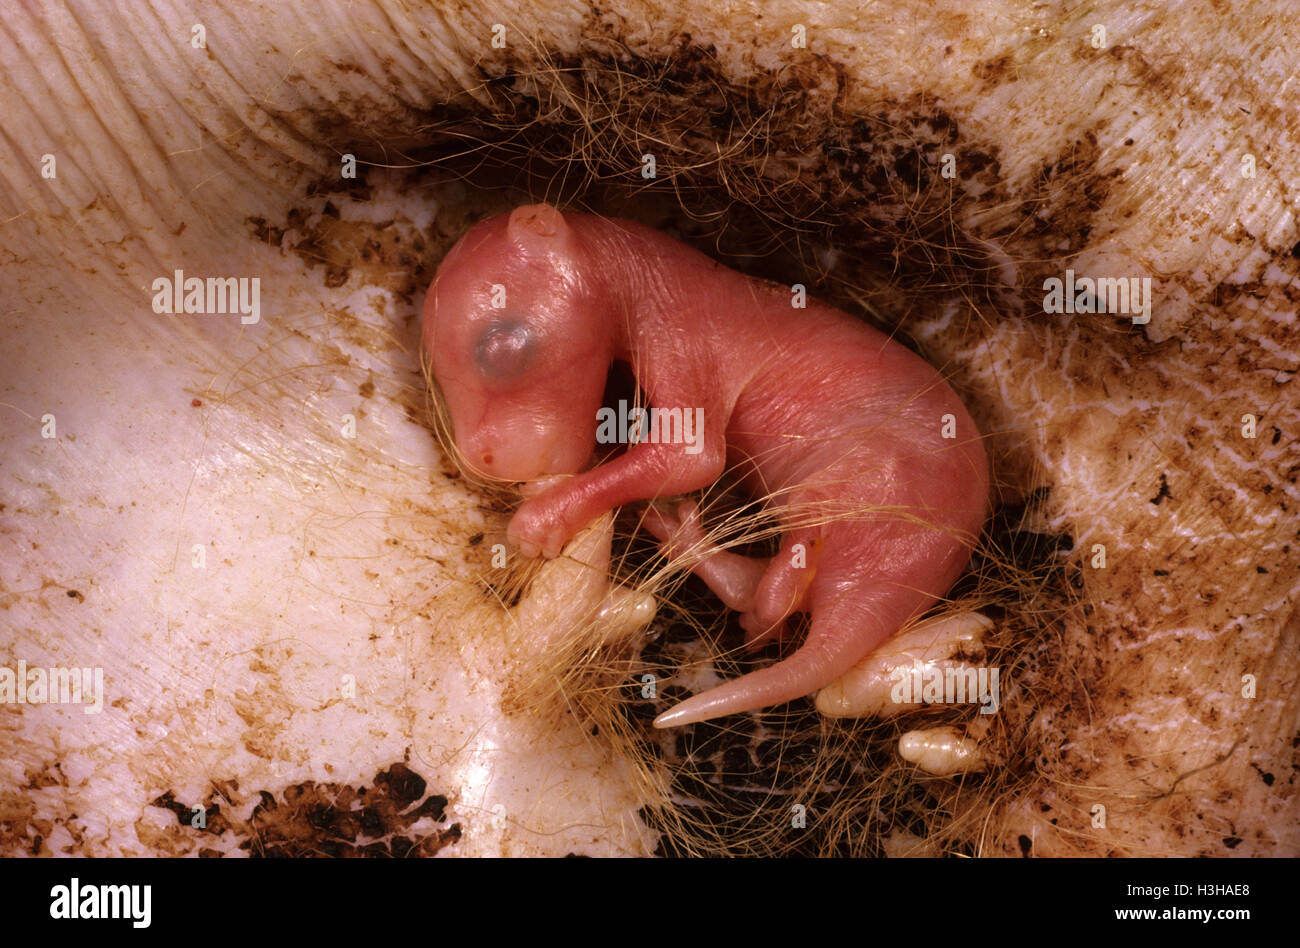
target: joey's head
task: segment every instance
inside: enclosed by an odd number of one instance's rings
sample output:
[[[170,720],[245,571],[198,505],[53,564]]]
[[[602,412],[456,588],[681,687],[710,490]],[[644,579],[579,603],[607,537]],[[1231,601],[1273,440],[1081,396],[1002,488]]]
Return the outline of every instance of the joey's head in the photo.
[[[558,210],[545,204],[520,207],[476,225],[446,254],[428,294],[423,313],[423,337],[463,461],[478,475],[509,481],[533,480],[548,475],[577,473],[589,463],[594,449],[597,416],[613,354],[611,323],[599,305],[581,237]]]

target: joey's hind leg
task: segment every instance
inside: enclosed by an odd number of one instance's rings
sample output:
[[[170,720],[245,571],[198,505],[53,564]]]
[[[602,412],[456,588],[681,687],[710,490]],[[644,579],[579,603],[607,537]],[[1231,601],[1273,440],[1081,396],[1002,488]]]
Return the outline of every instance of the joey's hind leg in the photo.
[[[766,568],[755,592],[751,625],[745,625],[747,645],[752,649],[773,638],[784,634],[786,618],[794,612],[807,610],[806,594],[814,576],[821,547],[821,536],[807,531],[791,531],[783,535],[780,552],[766,561]]]
[[[811,578],[812,563],[803,568],[806,557],[792,550],[798,540],[790,534],[784,539],[781,553],[771,559],[747,557],[723,550],[708,540],[700,524],[697,505],[687,500],[678,506],[677,516],[650,507],[642,523],[661,543],[661,550],[671,558],[690,557],[692,571],[703,580],[727,607],[741,613],[740,623],[746,634],[746,645],[752,649],[771,639],[785,635],[785,618],[802,605],[803,595]]]

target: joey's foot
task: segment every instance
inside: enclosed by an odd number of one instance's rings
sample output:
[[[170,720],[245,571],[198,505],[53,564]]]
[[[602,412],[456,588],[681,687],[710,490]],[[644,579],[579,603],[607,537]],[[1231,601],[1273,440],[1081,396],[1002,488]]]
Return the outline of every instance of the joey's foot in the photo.
[[[708,538],[701,524],[697,504],[686,500],[678,506],[676,515],[652,507],[647,510],[643,522],[648,530],[660,540],[662,552],[671,559],[684,559],[692,572],[699,576],[728,608],[747,614],[754,609],[755,594],[768,564],[767,560],[750,558],[723,550]]]
[[[709,545],[700,524],[697,504],[684,500],[678,507],[675,515],[652,505],[647,508],[642,522],[646,529],[660,541],[661,553],[673,560],[689,553],[702,557],[716,549]]]

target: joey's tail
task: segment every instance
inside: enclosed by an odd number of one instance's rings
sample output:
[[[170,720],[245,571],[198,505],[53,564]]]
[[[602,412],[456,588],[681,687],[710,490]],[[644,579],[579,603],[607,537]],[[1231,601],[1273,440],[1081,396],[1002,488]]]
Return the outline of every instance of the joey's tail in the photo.
[[[906,620],[933,601],[933,597],[913,587],[881,582],[840,592],[840,599],[812,606],[812,622],[806,641],[795,653],[775,665],[755,671],[687,699],[654,720],[656,728],[675,727],[760,708],[801,698],[839,678],[898,630]]]

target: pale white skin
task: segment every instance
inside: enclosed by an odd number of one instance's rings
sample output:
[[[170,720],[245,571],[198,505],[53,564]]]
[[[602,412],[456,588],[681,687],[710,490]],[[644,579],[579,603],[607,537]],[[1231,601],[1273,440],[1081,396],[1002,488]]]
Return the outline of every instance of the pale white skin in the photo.
[[[360,786],[405,753],[467,828],[459,852],[642,852],[621,771],[578,731],[499,713],[522,639],[476,591],[467,538],[483,528],[471,495],[437,476],[431,435],[402,408],[420,398],[414,301],[389,300],[359,277],[338,288],[249,232],[249,215],[279,224],[302,201],[301,182],[335,173],[347,133],[326,140],[310,116],[331,109],[357,124],[407,121],[396,101],[426,108],[472,79],[498,21],[524,44],[544,26],[562,47],[576,43],[585,7],[575,3],[412,13],[379,4],[327,5],[318,16],[213,3],[198,10],[113,14],[91,3],[12,12],[0,58],[6,131],[0,201],[5,369],[0,375],[0,660],[104,665],[109,690],[103,715],[56,707],[0,708],[0,793],[32,821],[49,821],[48,850],[87,853],[193,851],[171,814],[145,805],[165,789],[198,801],[218,778],[272,791],[307,778]],[[1108,566],[1087,572],[1093,616],[1062,633],[1099,656],[1088,721],[1068,733],[1078,769],[1068,786],[1033,786],[1002,804],[987,823],[986,851],[1014,852],[1023,833],[1037,852],[1195,853],[1233,836],[1236,854],[1297,851],[1300,814],[1288,777],[1297,718],[1294,526],[1297,338],[1294,181],[1300,180],[1300,134],[1291,100],[1300,54],[1262,4],[1218,19],[1207,2],[1170,11],[1100,4],[1080,23],[1058,9],[989,2],[954,14],[919,2],[858,8],[775,4],[717,12],[710,4],[618,2],[629,24],[669,24],[710,45],[737,79],[783,62],[794,22],[855,79],[849,99],[939,97],[971,136],[999,142],[1009,195],[1027,186],[1044,157],[1091,133],[1113,178],[1090,242],[1072,266],[1157,275],[1157,302],[1143,358],[1067,317],[998,323],[978,346],[952,351],[945,309],[908,323],[930,357],[968,387],[981,429],[1013,429],[1036,461],[1080,550],[1105,545]],[[260,275],[262,319],[158,317],[149,308],[151,281],[179,267],[203,275]],[[361,169],[378,187],[370,203],[342,210],[423,232],[431,224],[431,196],[384,187],[382,173]],[[1109,46],[1134,50],[1085,67],[1091,23],[1105,24]],[[973,67],[1006,55],[1004,76],[984,84]],[[355,675],[363,701],[338,701],[341,675]],[[194,20],[203,22],[212,54],[189,47]],[[1240,436],[1245,413],[1262,418],[1257,439]],[[56,154],[58,178],[40,177],[43,154]],[[1162,471],[1174,500],[1151,504]],[[58,438],[40,438],[43,415],[56,416]],[[1111,814],[1104,832],[1090,826],[1097,803]],[[653,43],[641,26],[624,38],[639,49]],[[194,545],[205,547],[206,569],[193,568]],[[1071,831],[1041,815],[1046,800]],[[1220,282],[1247,290],[1208,296]],[[358,436],[340,434],[350,413]]]

